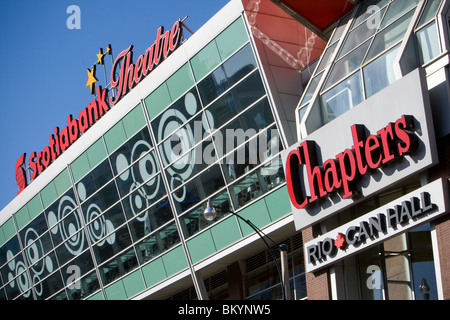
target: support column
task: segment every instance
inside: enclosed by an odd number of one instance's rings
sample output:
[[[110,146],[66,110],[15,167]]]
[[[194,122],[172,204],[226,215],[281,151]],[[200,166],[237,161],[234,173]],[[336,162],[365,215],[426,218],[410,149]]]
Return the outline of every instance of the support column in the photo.
[[[328,272],[328,268],[327,268],[314,272],[306,273],[306,278],[307,296],[308,300],[331,300],[330,285],[329,275]],[[311,226],[302,230],[303,243],[306,243],[312,240],[320,234],[317,232],[319,225]],[[306,256],[305,259],[306,262]]]

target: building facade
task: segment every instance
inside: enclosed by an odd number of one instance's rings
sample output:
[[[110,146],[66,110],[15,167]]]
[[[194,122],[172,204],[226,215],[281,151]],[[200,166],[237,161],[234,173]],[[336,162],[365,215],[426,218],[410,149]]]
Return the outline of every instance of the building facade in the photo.
[[[450,106],[448,84],[448,1],[326,1],[311,5],[301,1],[233,0],[188,39],[181,37],[182,21],[176,22],[166,37],[158,30],[156,44],[134,61],[126,60],[131,49],[122,51],[120,79],[112,78],[106,89],[97,88],[95,100],[80,112],[76,136],[70,117],[64,138],[39,154],[36,167],[16,166],[20,193],[0,214],[0,299],[93,299],[280,299],[283,295],[277,268],[259,235],[233,213],[248,219],[265,234],[278,257],[278,243],[287,245],[288,297],[296,299],[450,299],[450,262],[446,240],[450,233],[447,180],[449,173],[448,123]],[[212,222],[202,216],[210,199],[218,215]],[[56,155],[65,141],[67,147]]]
[[[340,17],[336,19],[339,10],[333,10],[331,3],[323,4],[332,10],[325,24],[312,20],[313,28],[323,35],[329,35],[329,40],[296,110],[298,142],[288,149],[283,156],[289,191],[296,227],[303,234],[308,299],[361,299],[420,300],[449,298],[448,239],[448,135],[449,131],[448,70],[448,15],[449,3],[445,1],[398,1],[363,1],[357,4],[342,1]],[[290,9],[300,22],[308,20],[308,11],[300,4],[296,7],[289,1],[280,1],[286,10]]]

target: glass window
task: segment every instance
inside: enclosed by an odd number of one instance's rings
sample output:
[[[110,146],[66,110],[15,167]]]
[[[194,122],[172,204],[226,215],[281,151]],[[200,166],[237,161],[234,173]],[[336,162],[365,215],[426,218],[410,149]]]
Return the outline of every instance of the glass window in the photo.
[[[135,246],[137,255],[140,263],[142,264],[150,260],[154,257],[167,250],[180,242],[180,238],[175,224],[172,223],[144,239]]]
[[[153,178],[148,181],[144,184],[139,187],[134,186],[133,191],[129,195],[122,199],[122,202],[127,219],[129,219],[137,215],[156,201],[166,194],[166,190],[160,173]]]
[[[432,248],[432,242],[429,223],[415,229],[408,233],[409,246],[414,249],[411,252],[411,264],[415,296],[415,300],[438,300],[435,270],[435,266]]]
[[[437,12],[441,3],[441,0],[428,0],[426,7],[422,14],[422,15],[418,24],[418,26],[422,26],[423,24],[436,17]]]
[[[174,103],[164,112],[155,119],[151,124],[157,143],[159,143],[170,136],[175,131],[179,129],[179,127],[186,123],[189,119],[201,110],[201,105],[195,87]]]
[[[131,221],[129,223],[130,230],[133,240],[136,241],[149,234],[169,221],[174,217],[169,203],[167,197],[166,197],[146,210],[139,214]]]
[[[5,264],[7,262],[11,261],[15,255],[16,256],[20,251],[20,248],[19,241],[17,236],[13,236],[5,245],[0,248],[0,266]],[[8,279],[8,277],[4,278],[2,279]]]
[[[177,211],[179,213],[184,212],[195,205],[208,196],[224,186],[224,180],[219,165],[215,164],[204,171],[198,176],[172,193]]]
[[[146,127],[135,135],[118,149],[110,156],[111,162],[112,167],[114,175],[121,173],[131,164],[135,162],[136,160],[142,156],[144,152],[150,150],[152,146],[149,133]]]
[[[249,43],[237,52],[234,56],[229,59],[222,65],[201,81],[198,85],[199,92],[204,106],[206,106],[223,93],[257,66]]]
[[[67,290],[68,300],[79,300],[85,298],[99,289],[100,285],[97,276],[96,271],[94,271],[78,279],[71,279],[73,284],[73,280],[75,280],[75,285],[68,286],[66,290]]]
[[[239,116],[220,129],[224,138],[224,146],[227,153],[237,147],[245,141],[255,135],[261,130],[266,128],[274,122],[274,118],[267,99],[263,99],[257,103]]]
[[[230,189],[231,193],[234,203],[236,209],[243,206],[262,195],[264,191],[263,190],[260,182],[260,178],[258,172],[256,171],[240,180],[233,185]]]
[[[221,160],[224,173],[227,181],[231,182],[237,179],[282,150],[282,147],[278,132],[275,126],[273,126],[247,142],[242,146],[238,148],[233,152]]]
[[[89,161],[90,167],[91,168],[93,168],[103,160],[105,159],[107,155],[107,151],[106,151],[104,142],[102,138],[100,138],[93,144],[87,149],[86,153]]]
[[[87,248],[87,239],[86,241],[84,230],[79,231],[72,234],[68,233],[72,226],[73,225],[60,223],[60,228],[65,228],[62,232],[65,232],[62,237],[56,239],[58,243],[54,240],[55,246],[62,241],[66,241],[64,243],[58,246],[55,250],[58,260],[59,264],[62,265],[75,257],[78,257],[83,250]],[[53,240],[55,238],[52,233]]]
[[[212,144],[211,139],[208,139],[201,144],[196,147],[185,154],[165,170],[166,175],[172,190],[176,188],[181,184],[188,180],[203,170],[209,165],[213,163],[216,159],[214,147]],[[212,150],[212,154],[207,153],[210,150]]]
[[[386,53],[369,64],[363,68],[364,79],[364,83],[366,90],[366,98],[370,97],[391,84],[396,80],[396,78],[393,66],[399,50],[399,45]]]
[[[119,197],[115,183],[112,181],[100,190],[90,198],[81,205],[82,210],[84,214],[86,221],[90,221],[89,216],[94,215],[100,214],[106,210],[118,201]]]
[[[221,66],[214,71],[204,79],[198,84],[198,88],[200,95],[202,99],[203,105],[207,105],[211,102],[217,97],[221,94],[226,91],[229,86],[226,77],[224,70]]]
[[[324,109],[324,118],[325,124],[347,111],[351,109],[360,103],[364,100],[363,91],[360,72],[357,72],[327,92],[322,95],[322,105]]]
[[[112,174],[108,159],[107,159],[93,170],[78,183],[76,188],[78,196],[81,202],[85,201],[89,197],[95,192],[112,179]]]
[[[365,61],[368,61],[385,50],[389,48],[394,45],[403,38],[409,25],[414,12],[413,10],[396,22],[378,34],[376,36]]]
[[[254,72],[254,73],[241,82],[241,83],[231,90],[235,103],[237,111],[240,112],[256,101],[266,93],[259,72]]]
[[[439,42],[440,43],[435,20],[429,24],[417,32],[416,34],[419,50],[419,57],[421,65],[427,63],[436,57],[441,53]]]
[[[375,28],[377,28],[376,22],[380,23],[379,22],[383,16],[385,10],[378,10],[383,7],[391,1],[389,0],[369,0],[363,2],[359,11],[359,15],[355,21],[354,25],[356,26],[360,24],[361,22],[366,21],[367,24],[369,24]],[[367,18],[371,17],[371,19]]]
[[[0,248],[0,266],[2,266],[7,262],[13,258],[20,250],[19,242],[17,236],[14,236],[2,246]]]
[[[65,284],[72,283],[74,279],[73,278],[74,273],[73,266],[79,266],[79,275],[82,276],[94,269],[94,265],[91,254],[90,250],[87,250],[82,253],[78,255],[75,259],[61,268],[61,273],[63,280]]]
[[[4,280],[5,278],[8,282],[5,286],[7,297],[11,300],[22,293],[26,292],[32,285],[26,272],[26,266],[23,260],[22,255],[18,255],[6,265],[1,269],[1,275]],[[28,293],[24,295],[27,299],[32,291],[28,291]]]
[[[34,285],[34,291],[36,294],[38,300],[41,300],[46,299],[64,287],[64,285],[62,281],[61,276],[59,272],[56,272],[41,282],[37,284]]]
[[[303,105],[309,102],[312,98],[315,91],[316,90],[323,75],[322,73],[315,76],[315,77],[310,80],[307,90],[306,90],[300,103],[302,105]]]
[[[378,28],[378,25],[372,26],[366,23],[363,23],[347,34],[347,38],[339,55],[339,59],[340,58],[345,55],[359,45],[367,40],[374,35]]]
[[[95,207],[91,207],[91,210],[87,213],[89,220],[85,223],[88,223],[86,229],[88,233],[91,243],[95,243],[109,234],[111,234],[111,237],[107,239],[109,244],[114,239],[115,235],[111,233],[119,226],[123,224],[125,220],[121,205],[118,204],[113,207],[103,214],[97,210],[95,210]]]
[[[109,235],[92,246],[95,258],[98,264],[100,264],[104,262],[113,256],[117,254],[123,250],[131,244],[131,238],[128,229],[127,225],[125,225],[114,231],[114,233]]]
[[[418,4],[420,0],[415,0],[405,1],[398,0],[391,2],[391,3],[380,27],[381,29],[393,22]],[[409,14],[412,15],[413,13],[413,9]]]
[[[19,234],[22,242],[23,246],[28,246],[30,241],[34,241],[35,240],[47,231],[47,224],[45,220],[44,214],[43,213],[40,215],[30,223],[26,226],[28,227],[22,229]]]
[[[53,270],[57,268],[56,261],[53,265],[52,261],[48,260],[49,258],[45,260],[41,259],[50,252],[53,248],[53,247],[49,233],[45,233],[44,235],[37,239],[32,239],[33,236],[28,236],[29,232],[27,235],[27,246],[24,250],[28,265],[31,265],[32,270],[40,275],[45,271],[45,272],[49,273],[55,271]],[[52,252],[52,257],[54,255]]]
[[[208,227],[213,223],[217,222],[227,215],[232,211],[231,202],[227,190],[224,190],[211,198],[212,204],[216,211],[217,215],[213,222],[207,221],[204,217],[203,213],[207,206],[207,202],[205,202],[180,218],[180,221],[182,225],[182,229],[186,237],[186,238],[191,236]]]
[[[100,274],[104,285],[106,285],[110,283],[116,279],[126,274],[136,268],[138,265],[137,259],[133,248],[124,253],[119,256],[112,259],[103,265],[99,267]]]
[[[224,70],[229,82],[230,86],[237,82],[257,67],[256,61],[250,44],[247,44],[235,54],[226,61],[224,62],[223,66]]]
[[[261,178],[267,186],[269,190],[273,189],[278,186],[285,182],[285,178],[284,173],[282,160],[281,156],[277,156],[268,162],[268,163],[263,165],[260,169]]]
[[[325,89],[329,88],[340,80],[344,78],[360,67],[363,60],[371,42],[370,40],[364,43],[353,51],[335,63],[329,76],[325,86]]]
[[[318,67],[317,66],[316,74],[318,74],[322,72],[329,64],[332,60],[331,59],[333,55],[334,54],[338,44],[338,42],[337,42],[332,45],[328,47],[322,56],[322,58]]]
[[[237,85],[227,93],[217,100],[206,109],[206,117],[208,120],[209,125],[213,130],[218,128],[256,101],[263,96],[265,92],[259,72],[255,72]]]
[[[126,134],[122,121],[120,121],[112,127],[104,136],[105,141],[108,151],[108,153],[111,153],[123,143],[127,138]]]

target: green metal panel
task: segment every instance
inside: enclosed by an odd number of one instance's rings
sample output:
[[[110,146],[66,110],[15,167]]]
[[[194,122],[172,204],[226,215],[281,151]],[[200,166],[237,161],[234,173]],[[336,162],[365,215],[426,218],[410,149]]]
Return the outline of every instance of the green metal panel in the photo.
[[[208,229],[191,239],[187,241],[187,245],[190,256],[193,263],[195,263],[203,259],[212,254],[216,251],[216,248],[212,238],[211,231]]]
[[[142,108],[141,104],[138,104],[137,106],[124,117],[122,121],[127,138],[130,138],[139,130],[146,124],[146,122]]]
[[[122,121],[120,121],[105,134],[104,137],[108,152],[110,154],[121,145],[125,142],[127,137],[126,136]]]
[[[16,234],[16,229],[14,223],[13,218],[11,217],[3,224],[2,229],[4,236],[5,241],[9,240],[12,236]]]
[[[194,85],[194,80],[188,63],[187,63],[176,72],[167,80],[167,84],[171,97],[173,101],[177,100],[181,95]]]
[[[89,161],[90,169],[94,168],[96,166],[107,157],[107,152],[105,148],[105,145],[102,138],[100,138],[93,144],[92,144],[86,152]]]
[[[235,242],[241,238],[241,234],[235,216],[232,216],[224,220],[219,223],[212,228],[211,227],[211,232],[217,250],[220,250]]]
[[[15,215],[16,222],[18,226],[19,230],[23,227],[30,221],[30,217],[27,205],[25,205],[25,206],[18,210]]]
[[[150,287],[159,282],[165,279],[167,276],[164,266],[164,265],[161,258],[159,258],[142,267],[142,272],[146,283],[146,287]]]
[[[264,199],[260,199],[249,206],[237,213],[245,219],[247,219],[260,229],[268,225],[271,221],[267,207]],[[255,231],[243,221],[239,220],[239,223],[244,236],[247,236]]]
[[[74,181],[76,182],[83,177],[86,173],[90,171],[90,166],[88,158],[86,153],[82,153],[75,161],[74,160],[70,166],[72,173]],[[47,206],[45,202],[44,200],[44,206]]]
[[[127,299],[127,298],[124,286],[122,280],[118,281],[106,288],[105,289],[106,296],[108,300],[123,300]]]
[[[98,292],[87,299],[88,300],[104,300],[103,295],[101,291]]]
[[[127,298],[130,298],[145,289],[145,286],[141,271],[139,268],[138,270],[131,273],[122,279],[123,284],[126,294]]]
[[[272,222],[288,214],[292,211],[291,207],[290,202],[288,191],[286,185],[268,195],[264,199],[266,203]]]
[[[43,188],[40,194],[41,194],[43,205],[44,203],[44,207],[46,207],[53,203],[58,197],[58,193],[57,193],[55,185],[53,181]]]
[[[168,106],[171,104],[172,100],[169,94],[168,88],[166,83],[164,83],[154,91],[144,100],[149,118],[152,119],[156,116]]]
[[[162,256],[162,260],[165,267],[166,273],[168,277],[188,267],[188,265],[186,257],[182,246],[181,245],[176,248],[170,251]]]
[[[221,63],[221,59],[215,41],[212,41],[194,56],[191,60],[191,64],[195,78],[198,82],[201,79]]]
[[[224,60],[234,52],[240,47],[247,41],[248,41],[248,37],[246,31],[242,18],[239,18],[224,30],[216,39],[217,46],[222,60]]]
[[[69,187],[73,186],[72,185],[69,174],[67,169],[66,167],[54,180],[54,182],[57,194],[58,197],[65,193]],[[42,211],[42,210],[43,209],[39,210]]]

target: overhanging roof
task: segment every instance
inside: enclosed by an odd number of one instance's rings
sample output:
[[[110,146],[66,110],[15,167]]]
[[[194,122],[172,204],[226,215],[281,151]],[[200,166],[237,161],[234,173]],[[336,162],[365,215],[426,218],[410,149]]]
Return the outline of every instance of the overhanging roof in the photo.
[[[357,0],[313,0],[315,1],[307,0],[271,0],[277,5],[292,16],[318,35],[327,40],[329,36],[330,27],[332,27],[335,21],[336,21],[352,10],[354,6],[363,1]]]

